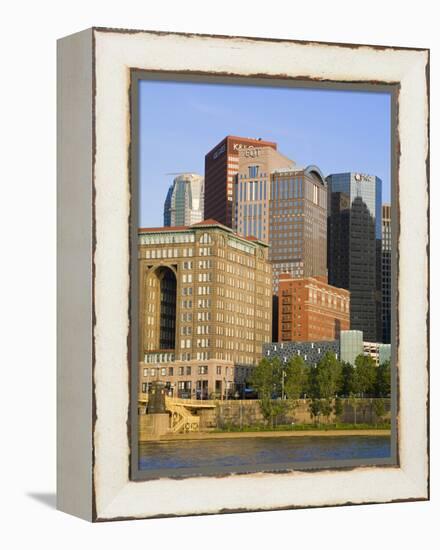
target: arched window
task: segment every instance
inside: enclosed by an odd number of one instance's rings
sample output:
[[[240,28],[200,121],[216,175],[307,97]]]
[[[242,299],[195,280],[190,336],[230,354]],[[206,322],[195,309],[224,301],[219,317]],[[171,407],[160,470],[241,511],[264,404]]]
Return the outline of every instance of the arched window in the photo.
[[[212,239],[210,235],[208,233],[204,233],[201,237],[200,239],[200,243],[205,244],[210,244],[212,243]]]

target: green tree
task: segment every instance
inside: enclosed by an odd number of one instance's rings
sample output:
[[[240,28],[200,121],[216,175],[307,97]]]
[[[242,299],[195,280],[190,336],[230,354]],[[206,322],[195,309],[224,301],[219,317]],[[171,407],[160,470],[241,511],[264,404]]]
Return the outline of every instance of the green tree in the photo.
[[[389,397],[391,394],[391,370],[390,361],[388,360],[378,366],[376,376],[375,395],[378,397]]]
[[[341,395],[348,397],[350,394],[355,392],[354,368],[352,364],[348,362],[343,362],[341,368],[342,372]]]
[[[307,386],[307,368],[302,357],[298,356],[294,356],[289,362],[285,371],[285,378],[284,387],[286,395],[289,399],[297,400],[306,392]]]
[[[276,425],[278,424],[278,420],[280,416],[285,414],[290,407],[290,405],[288,401],[280,399],[272,400],[271,409],[271,418],[270,418],[272,426]]]
[[[366,423],[367,421],[367,414],[369,410],[370,412],[370,417],[372,412],[372,408],[371,399],[364,399],[358,398],[358,409],[362,416],[362,422]]]
[[[385,415],[386,414],[385,403],[383,398],[378,398],[373,400],[373,408],[376,419],[376,425],[377,423],[378,422],[382,422]]]
[[[351,393],[348,399],[348,402],[351,407],[353,411],[354,417],[354,424],[358,423],[357,422],[357,418],[358,398],[354,395],[356,394]]]
[[[281,388],[281,380],[282,374],[281,363],[277,357],[271,361],[264,357],[257,366],[253,370],[250,382],[252,386],[257,392],[261,411],[266,421],[273,425],[275,419],[287,406],[287,404],[281,404],[273,398],[280,394]]]
[[[254,388],[258,395],[259,399],[267,398],[271,399],[277,382],[276,378],[277,374],[274,370],[274,361],[271,361],[264,357],[257,366],[253,369],[250,381],[251,386]]]
[[[321,411],[322,415],[326,417],[327,421],[327,423],[329,423],[331,414],[332,414],[333,410],[332,403],[332,399],[328,398],[321,400]]]
[[[312,420],[315,419],[315,423],[319,424],[319,420],[321,413],[321,401],[318,399],[311,399],[309,405],[309,412],[312,419]]]
[[[377,367],[375,365],[374,361],[371,356],[362,355],[358,355],[355,361],[353,393],[363,395],[374,394],[375,388]]]
[[[343,405],[342,401],[340,397],[337,397],[334,402],[334,412],[336,420],[338,421],[341,419],[343,412]]]
[[[337,394],[341,387],[342,375],[342,370],[341,363],[336,358],[335,354],[331,352],[327,352],[324,356],[318,363],[316,367],[312,369],[311,376],[311,386],[310,388],[313,398],[327,399],[332,398]]]

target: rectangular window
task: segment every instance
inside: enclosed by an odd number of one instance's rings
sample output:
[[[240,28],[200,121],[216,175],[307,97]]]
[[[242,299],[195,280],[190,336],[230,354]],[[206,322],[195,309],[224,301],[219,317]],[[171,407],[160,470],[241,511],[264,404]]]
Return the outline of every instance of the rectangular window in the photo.
[[[249,178],[257,178],[259,174],[259,166],[257,165],[253,166],[249,166],[248,168],[249,172]]]

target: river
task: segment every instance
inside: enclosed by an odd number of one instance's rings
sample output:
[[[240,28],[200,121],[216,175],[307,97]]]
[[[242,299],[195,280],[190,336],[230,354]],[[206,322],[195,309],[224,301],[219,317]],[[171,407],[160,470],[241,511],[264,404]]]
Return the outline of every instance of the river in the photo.
[[[248,466],[251,470],[260,465],[268,468],[282,464],[333,461],[337,460],[376,459],[390,458],[390,436],[345,436],[339,436],[268,437],[233,439],[145,442],[139,444],[139,469],[145,471],[165,469],[178,469],[183,473],[188,469],[207,468],[222,471],[226,469],[241,471]]]

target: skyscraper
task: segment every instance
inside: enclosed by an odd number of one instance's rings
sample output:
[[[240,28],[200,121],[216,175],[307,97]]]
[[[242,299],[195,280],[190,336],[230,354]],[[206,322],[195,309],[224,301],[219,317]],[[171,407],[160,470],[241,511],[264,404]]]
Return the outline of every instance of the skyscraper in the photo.
[[[163,213],[164,225],[166,227],[171,226],[171,204],[174,186],[175,185],[171,185],[168,190],[164,204],[164,215]]]
[[[390,343],[391,337],[391,204],[383,204],[382,209],[382,336],[383,334],[382,341],[385,343]]]
[[[189,173],[182,173],[175,178],[168,191],[164,206],[164,226],[187,226],[204,220],[204,181],[203,177],[197,174]]]
[[[241,151],[239,155],[239,171],[237,175],[234,194],[235,202],[234,226],[238,232],[246,236],[253,235],[270,244],[269,256],[273,269],[272,291],[273,295],[273,340],[278,340],[278,281],[281,273],[288,273],[293,277],[327,276],[327,184],[319,168],[312,166],[305,168],[297,167],[295,162],[278,152],[265,147]]]
[[[271,175],[270,217],[269,238],[270,247],[269,256],[273,269],[273,290],[275,295],[278,291],[278,281],[281,273],[288,273],[297,278],[322,276],[327,278],[327,203],[328,199],[327,184],[319,168],[315,166],[309,166],[305,168],[283,169],[275,170]]]
[[[328,245],[328,276],[330,285],[345,288],[351,292],[351,305],[350,325],[352,330],[363,330],[365,340],[376,342],[382,340],[381,293],[382,274],[381,253],[382,225],[382,182],[378,177],[356,173],[343,173],[328,175],[327,180],[329,188]]]
[[[233,228],[233,188],[236,174],[238,173],[239,157],[239,151],[246,149],[250,151],[257,147],[262,147],[266,146],[276,149],[278,144],[272,142],[264,141],[260,139],[246,138],[233,136],[227,136],[205,155],[205,210],[204,214],[205,218],[212,218],[229,227]]]
[[[239,152],[238,174],[236,176],[236,182],[234,186],[234,213],[233,226],[235,230],[241,234],[248,236],[252,235],[264,241],[269,243],[269,211],[271,192],[271,173],[276,169],[290,168],[294,170],[295,162],[286,157],[271,147],[265,146],[252,149],[244,149]]]

